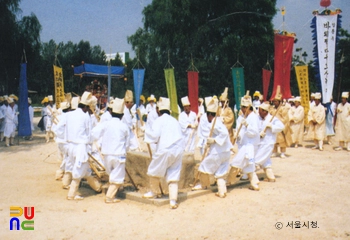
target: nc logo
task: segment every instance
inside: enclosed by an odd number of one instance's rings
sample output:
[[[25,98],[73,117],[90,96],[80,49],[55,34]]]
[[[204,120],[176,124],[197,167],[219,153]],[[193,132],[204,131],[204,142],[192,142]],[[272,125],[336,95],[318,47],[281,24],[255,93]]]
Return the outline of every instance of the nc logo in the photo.
[[[22,221],[22,224],[20,221],[18,217],[22,216],[23,212],[23,210],[21,207],[17,206],[11,206],[10,209],[10,218],[11,216],[10,223],[10,230],[20,230],[20,226],[22,229],[23,230],[34,230],[34,220],[32,220],[34,217],[34,207],[24,207],[24,216],[26,220]]]

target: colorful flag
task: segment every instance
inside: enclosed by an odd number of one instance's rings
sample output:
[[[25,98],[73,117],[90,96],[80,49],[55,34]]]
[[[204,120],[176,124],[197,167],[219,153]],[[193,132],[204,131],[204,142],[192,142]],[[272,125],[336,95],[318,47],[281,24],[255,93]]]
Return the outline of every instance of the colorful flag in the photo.
[[[55,95],[55,103],[58,109],[58,106],[59,108],[61,102],[64,101],[65,97],[64,92],[64,82],[63,77],[62,68],[61,68],[57,66],[53,65],[54,77]]]
[[[27,64],[22,62],[21,67],[20,74],[19,95],[19,105],[18,126],[18,136],[30,136],[32,135],[30,119],[29,115],[28,96],[28,89],[27,85],[26,68]]]
[[[244,75],[243,67],[238,67],[240,68],[232,68],[232,76],[233,80],[234,90],[236,105],[236,109],[238,110],[240,109],[240,105],[241,99],[245,94],[245,90]]]
[[[133,69],[134,88],[134,89],[136,101],[136,106],[139,106],[140,98],[140,97],[142,93],[143,86],[145,73],[145,69]]]
[[[314,36],[315,44],[315,59],[316,77],[318,84],[319,90],[322,91],[322,101],[324,104],[329,103],[332,96],[333,89],[335,77],[335,55],[336,51],[338,16],[337,14],[333,15],[319,15],[315,16],[312,23],[312,27],[315,28],[316,36]]]
[[[188,71],[188,96],[191,106],[191,111],[195,112],[197,115],[198,111],[198,72],[194,71]]]
[[[274,51],[275,49],[274,58],[274,84],[272,98],[276,95],[277,86],[279,85],[281,90],[282,98],[286,99],[291,97],[290,84],[290,77],[291,65],[293,49],[294,41],[294,37],[292,36],[278,34],[274,34]]]
[[[307,124],[308,124],[308,118],[307,120],[310,105],[309,100],[310,102],[309,95],[309,87],[308,70],[308,66],[306,65],[304,66],[295,66],[295,70],[298,84],[299,88],[299,92],[301,99],[301,105],[303,106],[305,115],[304,116],[304,123]]]
[[[270,82],[272,71],[266,69],[262,69],[262,74],[263,90],[263,94],[264,100],[267,99],[268,99],[267,96]]]
[[[166,84],[167,91],[168,95],[168,97],[170,100],[170,104],[171,116],[172,116],[177,119],[178,119],[179,114],[177,96],[176,85],[175,81],[174,70],[173,68],[167,68],[169,69],[164,69]]]

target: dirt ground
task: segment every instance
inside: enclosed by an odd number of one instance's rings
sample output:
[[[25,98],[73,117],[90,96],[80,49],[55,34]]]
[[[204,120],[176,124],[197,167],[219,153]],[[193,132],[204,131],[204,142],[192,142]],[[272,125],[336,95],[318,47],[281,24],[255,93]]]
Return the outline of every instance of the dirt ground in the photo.
[[[228,189],[228,196],[223,199],[216,197],[214,193],[201,196],[181,202],[178,209],[172,211],[167,205],[159,207],[130,200],[124,200],[116,204],[104,204],[104,194],[96,194],[89,188],[84,187],[79,190],[85,198],[83,201],[66,201],[67,190],[62,190],[60,181],[55,181],[54,175],[60,164],[57,159],[57,148],[55,142],[45,143],[44,134],[35,130],[33,141],[19,140],[20,145],[6,148],[4,142],[0,143],[1,194],[0,199],[0,239],[259,239],[350,239],[350,207],[349,194],[350,152],[345,151],[335,152],[332,145],[325,145],[323,152],[310,149],[312,142],[304,142],[304,147],[287,148],[287,159],[273,158],[273,168],[278,181],[274,183],[260,181],[260,191],[250,191],[248,182],[241,181],[233,187]],[[10,231],[10,206],[35,206],[34,231]],[[258,177],[263,178],[263,173],[259,172]],[[302,224],[297,229],[298,221]],[[26,220],[21,215],[20,220]]]

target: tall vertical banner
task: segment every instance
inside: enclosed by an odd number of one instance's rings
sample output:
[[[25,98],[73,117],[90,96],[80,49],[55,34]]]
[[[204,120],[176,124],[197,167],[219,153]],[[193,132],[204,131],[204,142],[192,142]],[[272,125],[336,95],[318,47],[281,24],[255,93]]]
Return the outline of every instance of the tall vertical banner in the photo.
[[[262,74],[263,90],[263,96],[265,101],[267,98],[268,91],[271,77],[272,73],[272,71],[266,69],[262,69]]]
[[[65,98],[64,93],[64,82],[63,77],[62,68],[61,68],[57,66],[53,65],[54,77],[55,95],[55,101],[57,108],[61,105],[60,104],[64,99]]]
[[[168,97],[170,100],[170,104],[171,116],[172,116],[176,119],[178,119],[179,114],[177,96],[176,85],[175,81],[174,70],[173,68],[167,68],[169,69],[164,69],[166,84],[167,91],[168,95]]]
[[[308,124],[308,118],[307,120],[310,105],[309,102],[310,101],[309,96],[309,87],[308,70],[308,66],[306,65],[304,66],[295,66],[295,70],[298,84],[300,97],[301,97],[301,105],[303,106],[305,115],[304,116],[304,123],[307,124]]]
[[[285,100],[286,99],[291,97],[290,84],[290,76],[292,56],[294,43],[294,37],[285,35],[275,34],[274,37],[274,84],[272,97],[276,95],[277,86],[279,85],[281,90],[282,96]]]
[[[188,95],[191,106],[191,111],[196,112],[194,113],[198,114],[198,72],[194,71],[189,71],[187,72],[188,80]]]
[[[140,97],[142,93],[143,86],[145,73],[145,69],[133,69],[134,88],[134,89],[136,101],[136,106],[139,106],[140,98]]]
[[[244,74],[243,67],[238,67],[240,68],[232,68],[232,76],[233,80],[234,90],[236,105],[237,110],[241,109],[240,108],[240,106],[241,98],[245,95],[245,91]]]
[[[28,90],[27,83],[26,70],[27,64],[22,62],[21,67],[20,74],[19,95],[19,105],[18,126],[18,136],[31,136],[32,134],[30,121],[28,103]]]
[[[337,25],[337,21],[338,15],[317,15],[316,18],[317,45],[318,60],[319,66],[319,75],[321,84],[322,92],[322,99],[324,104],[329,102],[332,95],[334,83],[335,75],[335,57],[336,47]]]

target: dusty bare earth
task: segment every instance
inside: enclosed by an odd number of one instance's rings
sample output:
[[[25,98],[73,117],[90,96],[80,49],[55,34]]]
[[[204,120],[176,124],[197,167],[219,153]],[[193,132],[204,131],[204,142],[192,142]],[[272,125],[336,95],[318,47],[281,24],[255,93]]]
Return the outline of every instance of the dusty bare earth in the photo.
[[[88,186],[80,189],[85,199],[79,202],[66,200],[67,191],[62,189],[60,181],[54,181],[54,173],[59,166],[55,142],[45,143],[43,132],[35,131],[33,141],[20,140],[18,145],[6,148],[4,142],[0,143],[1,194],[0,199],[0,239],[259,239],[350,239],[350,208],[349,193],[350,153],[345,151],[335,152],[330,145],[325,145],[323,152],[310,149],[312,142],[304,142],[304,148],[287,148],[287,159],[273,158],[273,168],[278,180],[274,183],[261,181],[259,192],[248,190],[248,183],[242,181],[229,190],[228,195],[224,200],[212,194],[208,194],[181,202],[178,209],[172,210],[166,205],[159,207],[130,200],[123,200],[119,203],[109,205],[104,203],[104,194],[95,194]],[[35,206],[34,231],[10,231],[10,206]],[[296,228],[295,222],[300,220],[301,228]],[[311,222],[317,222],[316,228],[312,228]],[[293,221],[293,228],[286,226]],[[262,171],[258,173],[259,177],[263,177]],[[19,220],[24,220],[23,215]]]

